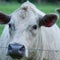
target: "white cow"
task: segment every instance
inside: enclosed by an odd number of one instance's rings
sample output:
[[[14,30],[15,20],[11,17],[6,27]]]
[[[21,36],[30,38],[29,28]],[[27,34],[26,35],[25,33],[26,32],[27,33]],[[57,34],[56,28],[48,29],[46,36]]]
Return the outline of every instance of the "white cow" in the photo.
[[[0,60],[60,60],[60,52],[56,52],[56,50],[60,50],[60,44],[59,46],[60,42],[60,31],[58,27],[55,23],[57,20],[57,15],[55,14],[46,14],[39,10],[31,3],[27,1],[27,3],[26,1],[23,5],[22,3],[22,6],[10,15],[6,15],[1,12],[0,13],[0,24],[6,24],[6,25],[3,32],[1,36],[0,45]]]

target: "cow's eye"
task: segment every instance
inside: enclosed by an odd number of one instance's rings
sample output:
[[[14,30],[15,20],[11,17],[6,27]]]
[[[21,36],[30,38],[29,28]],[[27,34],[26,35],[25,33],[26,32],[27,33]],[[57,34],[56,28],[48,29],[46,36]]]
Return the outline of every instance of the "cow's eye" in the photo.
[[[9,24],[9,28],[11,28],[11,24]]]
[[[37,25],[33,25],[32,28],[36,30],[37,29]]]

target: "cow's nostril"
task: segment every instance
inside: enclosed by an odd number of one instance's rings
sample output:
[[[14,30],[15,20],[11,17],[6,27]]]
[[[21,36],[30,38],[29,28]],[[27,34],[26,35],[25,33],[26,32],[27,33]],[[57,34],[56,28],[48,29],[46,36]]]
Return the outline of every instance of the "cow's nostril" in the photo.
[[[12,48],[10,44],[9,45],[8,50],[12,50]]]
[[[20,46],[22,47],[18,50],[22,51],[20,50],[25,50],[24,44],[23,46]]]
[[[13,58],[18,59],[22,58],[25,54],[25,49],[24,45],[18,44],[9,44],[8,49],[8,55],[12,57]]]

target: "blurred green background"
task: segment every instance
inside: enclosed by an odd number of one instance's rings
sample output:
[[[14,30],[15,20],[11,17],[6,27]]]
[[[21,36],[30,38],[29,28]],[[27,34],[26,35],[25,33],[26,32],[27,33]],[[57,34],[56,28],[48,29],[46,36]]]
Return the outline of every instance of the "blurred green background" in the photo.
[[[30,2],[34,3],[38,9],[48,14],[49,13],[56,13],[56,9],[59,8],[60,8],[60,0],[30,0]],[[0,0],[0,11],[1,11],[7,14],[10,14],[15,10],[20,7],[22,3],[26,1],[27,0]],[[0,25],[0,35],[2,33],[4,26],[5,25]],[[57,24],[60,28],[60,16],[57,22]]]

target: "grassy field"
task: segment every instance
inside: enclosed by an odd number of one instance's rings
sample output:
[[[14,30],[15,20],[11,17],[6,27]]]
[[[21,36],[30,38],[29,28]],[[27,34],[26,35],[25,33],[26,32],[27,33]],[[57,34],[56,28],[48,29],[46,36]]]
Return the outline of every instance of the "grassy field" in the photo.
[[[8,3],[0,3],[0,11],[4,12],[5,13],[10,14],[11,13],[19,7],[20,7],[21,4],[15,3],[10,3],[12,4]],[[59,5],[55,4],[51,4],[47,3],[49,4],[34,4],[38,7],[37,8],[44,12],[48,14],[49,13],[56,13],[55,10],[60,7]],[[0,25],[0,34],[1,34],[4,27],[5,26]],[[60,20],[59,22],[60,18],[59,17],[59,21],[58,19],[57,23],[60,28]]]

